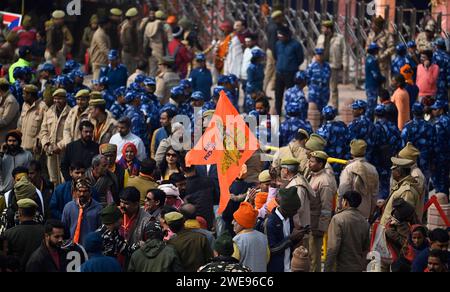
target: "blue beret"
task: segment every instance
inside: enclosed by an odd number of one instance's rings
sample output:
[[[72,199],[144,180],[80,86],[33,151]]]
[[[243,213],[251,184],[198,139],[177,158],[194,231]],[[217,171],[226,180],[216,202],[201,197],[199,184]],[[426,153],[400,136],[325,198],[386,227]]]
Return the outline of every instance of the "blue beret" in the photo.
[[[108,54],[108,59],[109,61],[116,60],[119,56],[119,54],[117,50],[110,50]]]
[[[72,71],[81,67],[81,65],[77,62],[73,60],[67,60],[65,64],[63,70],[63,71],[68,73],[68,72]]]
[[[301,109],[300,106],[301,105],[297,102],[292,102],[285,105],[285,110],[287,114],[287,115],[291,116],[295,116],[299,114]]]
[[[406,53],[406,49],[407,49],[405,45],[406,44],[401,43],[396,46],[396,50],[397,54],[402,54]]]
[[[319,55],[323,55],[324,53],[324,49],[322,48],[316,48],[315,50],[315,54]]]
[[[184,88],[181,86],[177,86],[173,88],[172,88],[170,92],[172,97],[175,96],[179,96],[184,94]]]
[[[109,81],[109,78],[107,77],[101,77],[99,80],[99,84],[102,85],[108,85]]]
[[[53,64],[49,63],[45,63],[40,66],[39,71],[42,71],[55,72],[55,68]]]
[[[177,107],[174,104],[168,103],[162,107],[159,112],[160,116],[163,113],[167,111],[171,111],[176,115],[178,111]]]
[[[228,76],[230,84],[231,83],[236,83],[239,79],[236,75],[232,74],[229,74]]]
[[[254,49],[250,52],[252,53],[252,57],[257,58],[261,58],[265,56],[265,53],[260,49]]]
[[[441,100],[437,100],[430,108],[433,110],[442,109],[444,109],[448,107],[448,102],[446,101]]]
[[[412,112],[413,114],[422,115],[424,112],[424,106],[419,102],[417,102],[413,104],[412,108]]]
[[[195,58],[197,61],[206,61],[206,57],[205,54],[199,53],[201,54],[197,54]]]
[[[145,81],[146,77],[145,75],[140,74],[138,75],[137,76],[134,81],[136,83],[143,83]]]
[[[304,71],[298,71],[295,76],[295,82],[306,81],[307,75],[306,77],[306,72]]]
[[[351,105],[352,109],[356,110],[357,109],[367,109],[367,102],[362,100],[357,100]]]
[[[128,88],[131,91],[141,91],[142,89],[140,85],[138,83],[134,82],[130,84]]]
[[[204,94],[200,91],[196,91],[192,93],[191,98],[193,100],[199,101],[201,100],[205,100],[205,98]]]
[[[133,91],[127,91],[125,97],[125,99],[126,103],[130,103],[131,102],[135,99],[139,98],[139,96],[137,92]]]
[[[225,91],[226,88],[222,86],[218,86],[214,88],[213,93],[213,97],[217,98],[221,95],[220,94],[221,91]]]
[[[91,82],[92,85],[99,85],[100,84],[98,79],[92,79]]]
[[[336,117],[337,113],[336,109],[330,106],[325,106],[322,110],[322,116],[323,116],[325,120],[332,120]]]
[[[408,41],[407,46],[408,48],[412,48],[417,46],[416,45],[415,41]]]
[[[378,116],[384,116],[384,115],[386,111],[385,106],[381,104],[380,104],[376,106],[375,111],[375,115]]]
[[[184,79],[180,81],[179,86],[180,86],[184,89],[183,90],[188,88],[192,88],[192,81],[189,79]]]
[[[77,70],[73,71],[73,76],[76,77],[83,78],[85,77],[85,73],[80,70]]]
[[[379,45],[378,47],[377,43],[373,42],[368,46],[368,50],[374,50],[379,49]]]
[[[66,86],[67,86],[71,83],[71,79],[68,76],[64,75],[60,75],[62,76],[58,76],[55,81],[55,84]]]
[[[156,82],[155,78],[151,77],[147,77],[144,81],[144,85],[149,86],[156,86]]]
[[[114,93],[116,97],[120,96],[124,96],[126,92],[126,87],[124,86],[122,86],[118,88],[114,91]]]
[[[219,76],[218,80],[218,84],[224,84],[231,83],[230,80],[230,78],[229,77],[225,75],[220,75],[222,76]]]

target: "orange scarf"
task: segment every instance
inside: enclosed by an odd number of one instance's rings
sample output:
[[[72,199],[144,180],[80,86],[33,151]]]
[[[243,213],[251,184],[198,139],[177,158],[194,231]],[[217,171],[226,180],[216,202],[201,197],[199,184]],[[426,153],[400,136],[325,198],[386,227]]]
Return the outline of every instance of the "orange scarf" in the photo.
[[[79,213],[78,217],[77,226],[75,232],[73,241],[78,244],[79,242],[80,234],[81,230],[81,226],[82,222],[84,209],[80,207],[79,209]]]

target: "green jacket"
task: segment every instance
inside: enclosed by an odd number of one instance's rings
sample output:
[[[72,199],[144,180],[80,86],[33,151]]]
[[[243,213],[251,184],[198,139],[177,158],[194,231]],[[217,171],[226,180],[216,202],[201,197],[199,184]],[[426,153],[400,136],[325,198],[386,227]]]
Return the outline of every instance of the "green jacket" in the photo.
[[[199,268],[207,263],[213,256],[212,250],[206,237],[202,234],[189,230],[182,230],[181,232],[177,233],[177,235],[169,240],[169,245],[172,245],[178,253],[180,257],[185,272],[196,272]]]
[[[145,245],[135,252],[133,254],[130,261],[128,268],[128,272],[182,272],[183,270],[180,260],[175,250],[172,246],[167,246],[164,242],[157,240],[150,240],[145,243]]]
[[[18,67],[29,67],[31,66],[31,62],[26,61],[25,59],[19,58],[19,59],[16,63],[12,64],[10,68],[9,69],[9,79],[10,83],[14,83],[15,81],[14,77],[13,76],[14,69]]]

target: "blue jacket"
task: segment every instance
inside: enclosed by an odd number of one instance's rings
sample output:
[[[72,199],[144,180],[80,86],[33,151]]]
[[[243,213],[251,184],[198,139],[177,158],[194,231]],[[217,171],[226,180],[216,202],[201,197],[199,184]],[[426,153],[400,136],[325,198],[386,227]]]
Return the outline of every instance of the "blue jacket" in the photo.
[[[62,213],[64,209],[65,205],[73,200],[72,193],[72,181],[68,181],[56,187],[50,201],[49,206],[51,214],[51,218],[59,220],[61,220],[62,216]]]
[[[430,250],[429,248],[424,249],[424,250],[417,254],[412,264],[411,271],[412,272],[425,272],[423,271],[427,268],[428,258]],[[447,266],[450,266],[450,254],[448,251],[447,254]]]
[[[247,76],[246,92],[249,93],[254,93],[258,92],[263,91],[264,76],[264,66],[261,64],[250,64],[249,69],[248,67],[247,72],[248,78]]]
[[[283,228],[283,223],[275,212],[276,209],[274,209],[267,219],[266,225],[265,227],[269,245],[271,251],[271,255],[267,270],[269,272],[284,272],[284,265],[285,249],[281,248],[284,245],[290,245],[286,242],[290,239],[284,237]],[[292,218],[290,218],[290,222],[291,232],[292,233],[294,227],[294,223]],[[291,258],[293,250],[291,246]],[[274,251],[278,248],[281,249],[278,251]]]
[[[414,119],[406,124],[403,129],[401,135],[403,142],[402,146],[405,147],[408,142],[411,142],[420,152],[419,162],[418,164],[421,170],[429,170],[430,166],[431,159],[433,155],[434,151],[435,139],[434,127],[431,123],[421,119],[414,118]]]
[[[304,59],[304,54],[302,45],[297,41],[292,39],[285,43],[280,41],[276,42],[275,53],[275,59],[277,60],[276,65],[276,71],[279,73],[294,73],[299,70],[299,66],[303,63]]]
[[[91,204],[84,210],[82,220],[79,242],[84,242],[85,237],[90,233],[96,231],[101,225],[101,220],[100,213],[103,209],[102,205],[93,199],[92,200]],[[79,207],[76,202],[73,200],[64,207],[62,217],[62,221],[66,228],[67,234],[69,234],[71,239],[74,237],[78,221]]]
[[[103,77],[108,77],[109,81],[108,84],[108,88],[113,92],[118,88],[122,86],[126,86],[127,85],[128,73],[127,69],[123,64],[119,64],[115,69],[112,69],[111,66],[103,67],[100,72],[100,78]]]
[[[100,272],[107,273],[119,273],[123,271],[119,263],[115,258],[106,256],[102,254],[89,254],[89,260],[81,265],[80,270],[83,273],[96,273]]]
[[[376,57],[370,54],[367,55],[365,66],[365,77],[366,75],[365,85],[366,89],[372,89],[376,88],[377,90],[381,84],[381,83],[385,81],[385,77],[383,76],[382,75],[380,70],[378,61]]]
[[[213,84],[212,74],[211,73],[209,69],[201,68],[196,68],[191,71],[190,77],[192,80],[192,84],[193,92],[198,91],[202,92],[203,93],[205,97],[205,101],[209,101],[211,97],[211,88]]]

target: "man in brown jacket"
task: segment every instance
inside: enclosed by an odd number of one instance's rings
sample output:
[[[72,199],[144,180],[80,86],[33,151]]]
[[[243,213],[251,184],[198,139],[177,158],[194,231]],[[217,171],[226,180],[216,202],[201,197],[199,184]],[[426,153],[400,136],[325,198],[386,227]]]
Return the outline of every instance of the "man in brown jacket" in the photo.
[[[45,54],[45,58],[47,62],[51,62],[55,64],[60,68],[63,68],[66,60],[66,54],[70,52],[73,45],[74,41],[73,37],[69,29],[64,24],[64,20],[65,14],[63,10],[57,10],[52,13],[52,18],[49,23],[50,23],[46,34],[47,46]]]
[[[0,141],[5,141],[6,135],[9,131],[15,129],[18,121],[20,108],[18,103],[15,97],[11,94],[10,89],[10,84],[5,78],[1,78],[0,81]]]
[[[127,68],[128,72],[134,72],[136,69],[139,51],[138,42],[137,23],[139,18],[138,14],[138,10],[135,8],[130,8],[126,13],[126,19],[121,28],[120,35],[120,39],[122,47],[122,60],[124,64]]]
[[[320,199],[320,205],[318,209],[311,209],[311,229],[312,233],[309,242],[309,248],[312,261],[311,270],[313,272],[321,272],[321,251],[323,243],[323,239],[325,232],[327,232],[329,223],[332,216],[334,198],[337,192],[337,184],[334,174],[326,171],[325,167],[327,163],[328,156],[325,152],[319,151],[310,153],[309,164],[310,173],[308,179],[312,189],[315,193],[316,197]]]
[[[89,101],[89,105],[91,109],[90,120],[95,126],[94,131],[94,141],[100,145],[109,143],[111,138],[117,131],[117,121],[113,118],[111,113],[106,111],[106,101],[102,97],[100,92],[91,92],[91,100]]]
[[[90,94],[89,90],[80,90],[76,95],[76,101],[77,105],[71,109],[68,115],[64,128],[64,132],[63,137],[65,145],[75,141],[81,138],[81,133],[79,129],[79,125],[81,121],[89,119],[89,109],[88,105],[89,105]]]
[[[328,230],[328,236],[327,257],[325,267],[325,272],[361,272],[366,269],[365,264],[366,255],[369,250],[370,240],[370,226],[366,219],[357,209],[361,203],[362,199],[358,192],[351,191],[346,193],[342,197],[342,202],[343,210],[341,211],[332,218]]]
[[[109,19],[102,16],[99,20],[99,26],[93,36],[90,48],[91,60],[93,67],[93,79],[96,80],[100,77],[100,68],[108,65],[108,54],[111,48],[111,43],[110,38],[106,32],[110,25]]]
[[[162,11],[157,11],[155,14],[155,18],[150,18],[150,21],[146,25],[144,29],[143,44],[144,53],[150,51],[151,53],[148,60],[149,64],[149,76],[156,76],[158,69],[158,63],[164,56],[167,45],[167,38],[166,34],[164,30],[164,20],[163,22],[164,15]]]
[[[305,148],[305,144],[309,138],[309,135],[307,131],[301,128],[296,135],[295,139],[286,146],[281,148],[275,153],[274,158],[272,163],[272,167],[279,170],[280,166],[282,160],[287,159],[293,158],[299,161],[303,161],[303,160],[307,159],[307,152]]]
[[[417,182],[411,175],[411,168],[415,163],[411,160],[392,157],[391,160],[393,164],[392,169],[392,173],[394,184],[391,188],[391,192],[390,195],[386,201],[383,212],[380,222],[381,225],[385,225],[390,217],[392,213],[393,207],[393,203],[395,199],[400,198],[404,199],[404,200],[415,208],[416,214],[418,216],[423,214],[423,203],[420,203],[420,195],[417,190],[418,186]]]
[[[340,177],[339,194],[339,199],[338,208],[340,208],[342,201],[342,195],[350,191],[355,191],[361,194],[362,198],[362,201],[358,208],[366,219],[369,219],[375,210],[376,206],[379,189],[379,176],[375,167],[365,160],[365,155],[368,144],[363,140],[353,140],[350,145],[351,149],[351,154],[353,158],[347,165],[342,172]]]
[[[39,135],[45,112],[47,111],[48,107],[42,99],[38,97],[38,88],[34,85],[26,85],[24,88],[24,102],[22,110],[21,115],[17,124],[17,128],[21,131],[23,135],[22,140],[22,145],[23,149],[30,151],[34,155],[40,154],[41,150],[41,144],[39,140]]]
[[[66,146],[63,139],[64,126],[70,110],[66,100],[67,92],[63,89],[58,89],[53,94],[53,98],[54,104],[48,109],[44,115],[44,118],[41,129],[40,137],[43,149],[47,155],[47,166],[51,182],[56,185],[62,184],[63,179],[60,168],[62,157]]]

